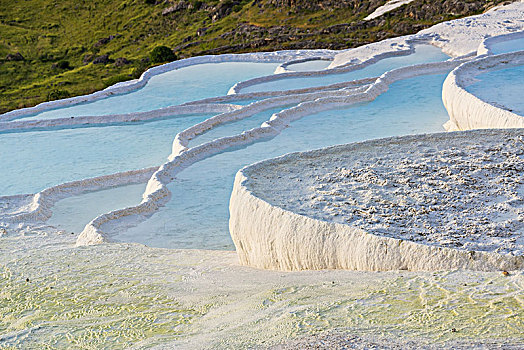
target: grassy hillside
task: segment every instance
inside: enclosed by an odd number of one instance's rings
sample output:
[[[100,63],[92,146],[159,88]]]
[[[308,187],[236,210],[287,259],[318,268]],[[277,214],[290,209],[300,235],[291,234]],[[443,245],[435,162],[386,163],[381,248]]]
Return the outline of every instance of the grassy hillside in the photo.
[[[152,0],[0,0],[0,113],[54,99],[88,93],[104,88],[116,82],[137,77],[150,65],[149,52],[159,44],[172,47],[179,58],[208,54],[233,52],[262,51],[293,48],[332,48],[337,49],[357,46],[384,38],[416,32],[435,23],[450,19],[481,12],[503,1],[457,0],[417,0],[380,18],[367,22],[361,20],[387,1],[383,0],[209,0],[156,1]]]

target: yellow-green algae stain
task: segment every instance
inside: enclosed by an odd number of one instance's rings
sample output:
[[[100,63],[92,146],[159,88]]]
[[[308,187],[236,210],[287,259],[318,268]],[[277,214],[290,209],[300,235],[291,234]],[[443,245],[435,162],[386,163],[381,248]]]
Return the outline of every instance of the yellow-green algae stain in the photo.
[[[458,284],[445,274],[438,274],[433,276],[400,277],[392,281],[386,282],[376,290],[357,298],[337,298],[329,302],[323,302],[293,313],[299,328],[306,329],[313,333],[332,328],[343,327],[380,330],[400,334],[406,337],[416,338],[420,337],[439,342],[460,339],[472,339],[477,341],[497,339],[524,339],[524,299],[523,278],[519,276],[510,278],[497,274],[478,274],[478,280]]]
[[[138,347],[142,348],[165,343],[180,347],[243,348],[264,344],[272,344],[332,329],[345,329],[363,336],[384,336],[424,343],[441,343],[460,340],[477,341],[500,339],[524,342],[524,275],[520,272],[505,276],[500,273],[461,272],[425,273],[393,272],[383,273],[340,271],[298,272],[288,273],[258,270],[237,266],[233,253],[153,249],[138,245],[112,244],[77,249],[70,244],[39,244],[26,243],[34,238],[24,238],[20,240],[0,239],[0,348],[43,349],[65,348],[84,349]]]
[[[4,346],[47,349],[62,348],[97,349],[102,348],[122,348],[149,339],[153,345],[155,340],[164,341],[174,340],[182,334],[182,328],[204,313],[205,309],[186,308],[174,298],[167,295],[159,280],[153,283],[134,266],[113,261],[117,256],[101,259],[70,249],[66,257],[59,253],[56,261],[43,261],[40,256],[31,255],[0,265],[0,349]]]
[[[298,338],[335,329],[344,329],[349,333],[367,337],[385,337],[401,341],[414,341],[421,344],[443,344],[457,342],[510,342],[524,343],[524,277],[520,272],[508,277],[498,273],[484,273],[463,271],[443,273],[397,273],[397,278],[389,278],[389,274],[384,276],[383,280],[372,287],[360,288],[350,281],[339,280],[330,282],[289,286],[274,289],[246,298],[245,303],[239,306],[238,314],[260,314],[238,325],[233,325],[212,337],[208,337],[209,348],[244,348],[263,343],[284,342],[289,339]],[[370,272],[369,276],[376,277],[377,273]],[[241,329],[250,329],[249,335]],[[226,314],[217,314],[218,319]]]

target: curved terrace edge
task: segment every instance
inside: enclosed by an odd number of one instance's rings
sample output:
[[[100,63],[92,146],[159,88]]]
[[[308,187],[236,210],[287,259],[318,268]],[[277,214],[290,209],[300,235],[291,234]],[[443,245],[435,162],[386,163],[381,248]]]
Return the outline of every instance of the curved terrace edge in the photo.
[[[272,205],[252,192],[247,184],[249,180],[249,174],[267,163],[289,159],[298,154],[306,154],[334,148],[329,147],[320,150],[294,153],[257,163],[244,168],[237,173],[230,201],[230,217],[229,228],[241,264],[258,268],[289,271],[294,270],[345,269],[351,270],[380,271],[396,270],[427,271],[462,269],[483,271],[512,270],[524,269],[524,257],[485,251],[462,250],[451,248],[418,243],[401,239],[375,235],[353,226],[319,220]],[[372,147],[373,144],[417,138],[421,135],[366,141],[350,145],[354,147]],[[348,145],[334,147],[347,147]]]

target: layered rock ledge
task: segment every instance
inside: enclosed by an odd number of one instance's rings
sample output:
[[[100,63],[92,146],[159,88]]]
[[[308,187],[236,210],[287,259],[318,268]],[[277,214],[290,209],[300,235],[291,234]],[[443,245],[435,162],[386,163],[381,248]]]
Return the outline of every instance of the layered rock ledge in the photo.
[[[290,154],[244,168],[237,173],[230,203],[230,231],[242,264],[268,269],[292,270],[311,269],[394,270],[426,271],[451,269],[492,270],[515,270],[524,268],[524,129],[484,130],[390,138],[332,147],[320,150]]]

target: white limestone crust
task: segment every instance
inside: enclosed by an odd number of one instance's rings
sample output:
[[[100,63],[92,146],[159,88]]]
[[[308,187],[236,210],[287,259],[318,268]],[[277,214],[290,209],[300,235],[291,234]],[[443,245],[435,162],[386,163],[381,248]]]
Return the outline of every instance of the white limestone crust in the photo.
[[[88,192],[103,190],[119,186],[132,184],[145,183],[151,176],[158,167],[151,167],[142,169],[122,172],[113,174],[69,182],[47,188],[35,194],[10,196],[0,197],[2,205],[2,210],[0,210],[1,226],[8,227],[19,225],[25,226],[24,230],[39,231],[39,226],[49,231],[49,227],[45,226],[45,222],[51,217],[54,204],[61,199]]]
[[[524,8],[524,1],[518,1],[508,5],[495,8],[482,14],[440,23],[412,35],[389,39],[352,49],[342,51],[335,56],[331,68],[344,65],[353,62],[362,62],[381,52],[391,52],[407,50],[410,41],[421,40],[441,48],[443,52],[457,58],[475,55],[483,41],[491,37],[499,36],[524,30],[523,12]]]
[[[276,68],[274,73],[277,74],[289,72],[294,72],[294,70],[292,70],[288,69],[289,66],[301,63],[309,62],[314,61],[332,61],[332,57],[324,57],[320,56],[318,57],[314,57],[295,60],[287,62],[281,64]]]
[[[517,39],[524,38],[524,31],[520,31],[518,32],[514,32],[506,34],[489,37],[482,41],[477,50],[477,56],[489,55],[493,54],[492,48],[495,44],[503,42]]]
[[[264,101],[247,108],[235,106],[209,106],[209,110],[226,112],[185,131],[174,139],[172,156],[149,180],[149,184],[140,205],[105,214],[89,223],[78,243],[97,242],[109,239],[102,228],[107,224],[116,224],[128,215],[150,215],[170,197],[166,187],[176,173],[188,165],[229,148],[254,142],[258,139],[275,136],[292,121],[312,113],[364,101],[370,101],[385,91],[392,82],[413,76],[441,72],[455,67],[464,61],[456,60],[399,69],[386,73],[378,79],[371,78],[356,85],[351,82],[316,88],[309,88],[283,92],[266,92],[209,98],[162,110],[113,116],[104,120],[127,121],[136,118],[154,118],[170,109],[179,111],[192,109],[191,105],[231,101],[242,98],[275,97],[273,101]],[[522,12],[524,6],[522,2],[500,8],[487,14],[450,22],[435,26],[414,36],[396,38],[341,52],[326,50],[306,50],[197,57],[174,62],[148,70],[138,81],[125,82],[90,95],[46,103],[32,108],[19,110],[0,115],[1,127],[17,129],[60,126],[75,124],[103,122],[103,118],[97,116],[81,118],[74,121],[60,119],[36,123],[19,121],[9,121],[49,109],[100,99],[115,94],[128,92],[142,87],[151,76],[190,65],[205,63],[238,61],[283,62],[318,57],[328,58],[336,55],[332,67],[341,66],[350,70],[360,68],[381,58],[411,53],[415,43],[430,43],[441,47],[457,56],[471,54],[470,46],[475,48],[488,36],[500,35],[523,29]],[[219,139],[191,149],[187,149],[187,141],[225,122],[246,117],[254,112],[282,102],[282,96],[288,96],[299,105],[276,114],[259,128],[248,130],[241,134]],[[57,198],[82,192],[83,183],[88,191],[91,178],[77,182],[78,187],[71,191],[67,184],[55,186],[63,190]],[[117,178],[120,174],[112,174],[111,180],[97,188],[106,188],[112,186],[113,177]],[[121,177],[119,184],[133,183],[133,177]],[[38,204],[28,211],[35,213],[43,207]],[[296,73],[301,76],[327,73],[319,73]],[[147,171],[139,176],[138,182],[148,181],[142,177]],[[54,201],[35,202],[48,203],[47,211]],[[299,94],[309,94],[305,101]],[[276,79],[272,76],[261,81]]]
[[[106,125],[115,123],[148,121],[165,117],[173,117],[193,114],[222,113],[232,111],[241,108],[241,106],[230,104],[212,104],[214,103],[202,104],[194,103],[192,104],[172,106],[145,112],[138,112],[122,114],[117,114],[97,116],[86,116],[63,118],[35,120],[17,120],[5,122],[0,122],[0,131],[25,130],[32,130],[42,128],[46,128],[69,127],[81,125]]]
[[[299,158],[304,159],[319,157],[338,149],[345,151],[371,150],[375,147],[390,143],[420,141],[424,136],[414,136],[376,140],[314,151],[292,154],[271,160],[261,162],[243,169],[237,173],[230,202],[230,232],[236,247],[237,253],[242,264],[258,268],[282,270],[327,269],[342,269],[375,271],[398,270],[427,271],[457,269],[464,269],[488,271],[493,270],[516,270],[524,268],[524,257],[485,251],[464,250],[414,242],[408,240],[376,235],[354,226],[316,219],[313,213],[301,215],[261,199],[267,197],[262,187],[253,185],[268,166],[286,172],[286,163],[292,163]],[[497,131],[477,131],[466,134],[466,138],[472,137],[479,142],[489,136],[496,135]],[[437,139],[453,138],[454,134],[429,135],[428,142]]]
[[[374,19],[381,16],[386,13],[391,11],[403,5],[408,4],[415,0],[389,0],[387,3],[379,7],[372,13],[363,19],[365,20],[369,20]]]
[[[277,74],[259,77],[239,82],[230,88],[227,95],[237,94],[247,87],[254,86],[265,83],[275,81],[292,78],[297,78],[323,76],[344,73],[358,70],[364,68],[386,58],[409,55],[415,53],[415,44],[428,44],[428,40],[421,38],[400,37],[395,40],[401,40],[402,44],[380,50],[373,50],[371,54],[357,61],[353,60],[347,61],[336,65],[335,61],[327,68],[322,70],[301,72],[289,71],[284,67],[285,71],[279,70]],[[300,62],[308,61],[310,59],[305,59]],[[374,45],[372,44],[363,46],[366,47]],[[298,63],[296,60],[294,63]]]

